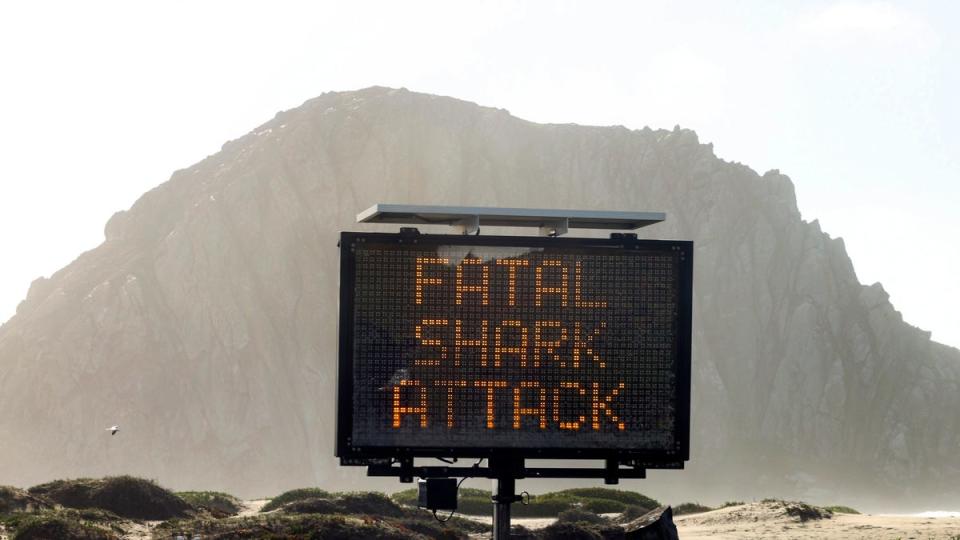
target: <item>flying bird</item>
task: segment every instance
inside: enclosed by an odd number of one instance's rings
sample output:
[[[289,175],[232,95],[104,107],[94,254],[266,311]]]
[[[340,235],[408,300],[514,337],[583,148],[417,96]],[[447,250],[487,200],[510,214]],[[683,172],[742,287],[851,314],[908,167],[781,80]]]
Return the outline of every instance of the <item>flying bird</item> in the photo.
[[[120,426],[114,425],[104,430],[109,431],[111,432],[111,436],[115,435],[118,431]]]

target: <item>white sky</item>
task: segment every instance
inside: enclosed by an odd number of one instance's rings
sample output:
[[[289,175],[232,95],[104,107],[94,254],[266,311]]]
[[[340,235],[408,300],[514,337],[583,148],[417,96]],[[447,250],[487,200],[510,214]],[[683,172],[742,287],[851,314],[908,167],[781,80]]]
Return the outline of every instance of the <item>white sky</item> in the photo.
[[[908,322],[932,331],[935,339],[959,347],[960,261],[960,162],[960,42],[960,3],[950,2],[566,2],[393,1],[387,2],[122,2],[5,2],[0,8],[0,318],[11,316],[33,278],[50,274],[102,241],[104,224],[115,211],[128,208],[139,195],[275,115],[323,92],[384,85],[456,97],[510,110],[517,117],[544,122],[692,128],[725,159],[745,163],[760,172],[776,167],[794,180],[804,219],[819,219],[825,231],[844,238],[862,282],[881,281]]]

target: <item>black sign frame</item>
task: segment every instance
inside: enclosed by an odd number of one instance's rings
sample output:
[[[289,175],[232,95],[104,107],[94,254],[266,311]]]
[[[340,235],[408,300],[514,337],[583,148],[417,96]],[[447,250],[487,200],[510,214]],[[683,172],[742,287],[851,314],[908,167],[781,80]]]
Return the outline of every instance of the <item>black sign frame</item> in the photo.
[[[692,314],[693,241],[640,240],[631,234],[613,234],[608,238],[588,238],[512,236],[422,235],[414,231],[398,233],[371,233],[341,232],[339,244],[340,251],[339,334],[338,347],[335,454],[345,464],[363,464],[367,460],[389,459],[404,460],[416,457],[471,458],[489,458],[506,454],[519,458],[546,459],[600,459],[642,463],[648,468],[673,468],[689,459],[690,443],[691,330]],[[518,247],[562,249],[604,248],[614,250],[680,251],[678,319],[675,340],[676,353],[675,376],[675,448],[668,450],[628,450],[624,449],[497,447],[484,446],[447,448],[437,447],[355,446],[350,439],[353,429],[353,383],[355,264],[354,249],[357,243],[369,242],[377,244]]]

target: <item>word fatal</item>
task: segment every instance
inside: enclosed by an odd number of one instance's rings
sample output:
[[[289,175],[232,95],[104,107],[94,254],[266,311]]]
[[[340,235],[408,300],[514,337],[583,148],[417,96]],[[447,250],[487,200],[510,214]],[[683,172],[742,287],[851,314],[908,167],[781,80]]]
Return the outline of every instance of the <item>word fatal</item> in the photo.
[[[517,306],[518,274],[519,269],[531,266],[531,261],[523,259],[500,259],[488,264],[478,258],[465,258],[456,267],[456,279],[450,280],[430,273],[430,266],[448,267],[451,259],[440,257],[418,257],[416,261],[415,278],[415,305],[425,304],[425,290],[431,287],[441,287],[453,291],[454,304],[459,305],[469,302],[472,296],[479,305],[488,306],[491,302],[491,272],[498,271],[505,273],[506,305],[512,307]],[[568,265],[559,260],[547,259],[534,266],[534,287],[533,304],[537,307],[544,305],[546,297],[557,296],[562,307],[589,308],[607,308],[607,301],[585,299],[582,290],[582,264],[578,261],[574,263],[572,273]],[[479,275],[469,279],[466,272],[472,267],[479,267]]]
[[[508,258],[487,261],[468,257],[452,264],[448,257],[424,256],[415,259],[411,302],[422,316],[413,321],[411,332],[417,346],[405,378],[394,381],[389,389],[391,428],[444,426],[455,430],[467,419],[482,418],[486,429],[626,430],[626,425],[613,407],[628,387],[615,372],[609,371],[600,346],[607,326],[601,315],[608,309],[608,301],[584,290],[584,268],[580,260],[546,258],[539,260]]]

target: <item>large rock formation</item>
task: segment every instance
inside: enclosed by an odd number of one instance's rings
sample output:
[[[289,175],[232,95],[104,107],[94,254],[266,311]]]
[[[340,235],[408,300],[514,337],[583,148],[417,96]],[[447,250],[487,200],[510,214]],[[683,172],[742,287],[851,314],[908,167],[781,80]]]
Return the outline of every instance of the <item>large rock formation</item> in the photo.
[[[337,231],[356,228],[354,214],[376,202],[515,206],[667,211],[668,219],[642,235],[696,240],[693,425],[694,454],[687,471],[655,474],[648,484],[664,491],[696,487],[687,497],[781,495],[835,498],[858,492],[922,504],[924,495],[946,495],[960,477],[960,351],[931,342],[929,334],[904,323],[880,285],[861,286],[840,239],[833,239],[798,213],[792,181],[775,170],[761,176],[742,164],[723,162],[690,131],[533,124],[496,110],[452,99],[381,88],[327,94],[285,112],[153,190],[106,224],[106,241],[48,279],[37,280],[15,315],[0,331],[0,482],[26,485],[59,477],[127,473],[149,476],[176,488],[222,489],[253,497],[307,484],[359,478],[361,471],[343,472],[332,459],[337,297]],[[120,423],[117,437],[104,436],[104,426]]]

